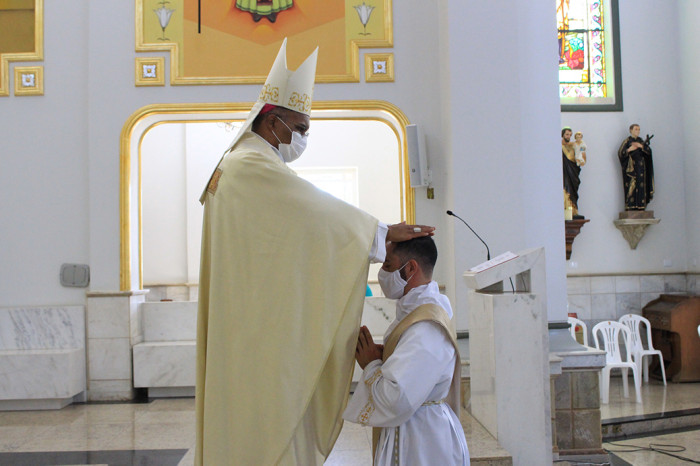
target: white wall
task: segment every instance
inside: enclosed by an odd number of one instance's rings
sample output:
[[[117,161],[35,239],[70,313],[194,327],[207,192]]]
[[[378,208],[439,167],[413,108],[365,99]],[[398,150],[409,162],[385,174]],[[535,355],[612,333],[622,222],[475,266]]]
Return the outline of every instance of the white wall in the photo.
[[[674,272],[687,270],[687,248],[692,242],[687,242],[684,172],[683,116],[680,110],[684,97],[680,91],[681,78],[679,71],[680,55],[676,2],[667,2],[663,8],[653,0],[628,1],[622,0],[620,4],[620,32],[623,100],[624,112],[573,113],[562,112],[561,127],[570,126],[575,131],[581,131],[587,144],[587,164],[582,168],[579,192],[579,212],[591,221],[585,224],[575,241],[566,272],[574,274]],[[649,227],[635,250],[631,249],[613,223],[624,206],[621,169],[617,156],[619,145],[629,134],[628,128],[633,123],[640,124],[642,137],[653,133],[652,147],[656,190],[654,198],[648,207],[661,222]],[[664,267],[664,261],[670,261],[670,267]]]
[[[700,209],[700,153],[697,134],[700,123],[700,87],[697,80],[700,75],[700,52],[697,45],[700,40],[700,30],[697,23],[697,19],[700,15],[700,3],[695,0],[681,0],[679,10],[679,52],[677,58],[681,72],[682,115],[683,121],[682,128],[683,146],[685,154],[684,165],[685,198],[686,202],[685,217],[686,222],[688,270],[696,272],[700,271],[700,217],[697,213]]]
[[[181,123],[159,124],[145,134],[141,144],[142,210],[142,233],[143,249],[142,253],[144,284],[182,284],[188,282],[187,271],[187,252],[186,161],[185,124]]]
[[[548,30],[554,42],[554,9],[544,3],[515,1],[487,2],[401,0],[393,2],[394,48],[368,50],[395,53],[395,83],[317,84],[315,100],[387,100],[425,129],[436,199],[426,200],[425,189],[416,190],[417,221],[438,226],[436,239],[440,253],[436,275],[457,307],[458,325],[466,324],[466,301],[460,273],[484,258],[483,245],[443,212],[449,208],[466,218],[489,243],[494,253],[542,244],[547,247],[550,310],[560,314],[565,297],[565,272],[580,273],[685,271],[688,266],[685,255],[698,258],[698,163],[692,133],[698,120],[697,64],[681,59],[681,52],[691,53],[698,34],[692,22],[698,8],[694,1],[621,0],[622,68],[625,111],[621,113],[553,115],[556,62],[549,72]],[[134,87],[134,57],[168,55],[164,53],[137,54],[134,50],[134,2],[64,0],[45,3],[45,95],[41,97],[0,97],[1,217],[0,236],[0,305],[83,304],[85,290],[60,287],[57,275],[62,262],[90,263],[92,291],[118,291],[120,284],[119,145],[124,122],[140,108],[154,103],[251,102],[257,97],[259,85]],[[651,227],[636,251],[632,251],[612,224],[623,203],[614,153],[632,120],[654,135],[657,195],[651,206],[662,223]],[[565,264],[560,192],[559,129],[564,123],[584,132],[591,160],[582,173],[581,210],[590,220],[574,243],[575,270]],[[673,267],[663,268],[663,259],[671,259]]]
[[[550,320],[565,320],[564,230],[559,200],[561,193],[561,163],[555,135],[559,112],[556,65],[547,46],[550,40],[556,44],[554,7],[530,2],[466,2],[455,0],[448,2],[447,16],[449,73],[450,137],[452,152],[451,178],[454,211],[468,222],[489,245],[492,255],[535,247],[545,246],[547,269],[548,312]],[[457,223],[454,228],[457,329],[468,327],[467,294],[461,276],[464,271],[486,259],[485,248],[464,225]]]
[[[76,304],[84,302],[84,289],[61,287],[59,280],[61,263],[91,263],[88,244],[88,155],[86,142],[88,138],[87,119],[87,11],[76,1],[73,8],[66,8],[65,2],[45,2],[45,17],[50,19],[44,28],[44,96],[0,97],[0,227],[0,307],[52,304]],[[20,65],[34,65],[29,62]]]

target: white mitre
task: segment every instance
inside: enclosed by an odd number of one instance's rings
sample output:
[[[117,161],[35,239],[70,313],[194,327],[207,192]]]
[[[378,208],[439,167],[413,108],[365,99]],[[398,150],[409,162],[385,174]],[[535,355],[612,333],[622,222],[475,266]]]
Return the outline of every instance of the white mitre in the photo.
[[[286,49],[287,39],[285,38],[256,102],[252,108],[245,122],[225,151],[214,171],[213,176],[226,154],[232,150],[243,135],[251,130],[253,122],[260,112],[264,105],[269,104],[282,107],[305,114],[310,116],[317,60],[318,47],[310,54],[297,70],[292,72],[287,68],[286,55]],[[206,186],[199,202],[204,203],[207,187]],[[211,180],[210,176],[207,186]]]
[[[245,132],[250,131],[253,121],[257,116],[264,105],[269,104],[286,108],[310,116],[317,60],[318,47],[310,54],[297,70],[292,72],[287,68],[286,53],[287,38],[285,38],[256,102],[244,124],[225,152],[230,151]]]

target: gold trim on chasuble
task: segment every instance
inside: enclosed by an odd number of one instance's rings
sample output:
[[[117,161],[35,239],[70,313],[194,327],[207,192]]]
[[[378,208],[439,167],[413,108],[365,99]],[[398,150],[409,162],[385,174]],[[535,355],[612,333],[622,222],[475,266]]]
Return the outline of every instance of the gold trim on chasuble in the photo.
[[[291,8],[278,12],[274,23],[264,19],[255,20],[251,14],[237,7],[235,1],[203,0],[198,10],[198,0],[170,0],[164,4],[161,0],[135,0],[135,52],[167,51],[170,59],[170,85],[247,84],[264,83],[268,72],[267,65],[274,57],[283,39],[287,36],[290,44],[319,44],[320,48],[316,77],[317,83],[360,82],[360,48],[393,48],[393,33],[392,0],[343,1],[313,0],[294,0]],[[301,61],[301,54],[308,54],[310,47],[299,50],[295,47],[290,50],[289,65],[294,69]]]

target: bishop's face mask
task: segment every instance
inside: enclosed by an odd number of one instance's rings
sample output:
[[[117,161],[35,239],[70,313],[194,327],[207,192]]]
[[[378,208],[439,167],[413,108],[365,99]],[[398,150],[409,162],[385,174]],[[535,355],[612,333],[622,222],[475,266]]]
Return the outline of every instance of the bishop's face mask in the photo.
[[[407,284],[407,280],[405,280],[401,277],[400,272],[407,264],[407,262],[398,269],[392,272],[388,272],[381,268],[378,273],[378,280],[383,293],[387,297],[391,299],[398,299],[402,297],[404,293],[404,289]],[[412,276],[407,279],[412,279]]]
[[[288,144],[282,143],[278,136],[273,132],[279,143],[278,149],[285,163],[289,163],[299,158],[305,150],[307,143],[308,134],[303,135],[296,131],[294,131],[279,117],[276,115],[274,116],[286,126],[291,132],[291,142]]]

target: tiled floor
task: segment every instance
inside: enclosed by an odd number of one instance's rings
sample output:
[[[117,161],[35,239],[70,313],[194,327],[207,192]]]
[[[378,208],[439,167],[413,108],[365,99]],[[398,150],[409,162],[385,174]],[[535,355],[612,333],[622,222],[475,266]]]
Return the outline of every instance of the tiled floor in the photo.
[[[194,399],[160,399],[142,404],[75,404],[58,411],[36,411],[0,412],[0,465],[108,464],[113,465],[193,465],[194,425]],[[663,385],[654,381],[642,388],[644,404],[640,405],[622,397],[621,381],[618,377],[612,381],[610,403],[601,409],[603,419],[630,417],[700,407],[700,383]],[[344,465],[357,466],[371,465],[370,429],[347,422],[326,464],[336,466]],[[645,448],[654,443],[679,446],[687,450],[672,453],[700,461],[700,429],[652,437],[631,439],[603,445],[610,450],[631,450],[630,444]],[[689,464],[678,459],[652,451],[616,452],[619,457],[636,466]],[[468,439],[475,447],[480,441],[476,432],[466,428]]]
[[[665,387],[661,381],[651,380],[649,384],[642,384],[642,397],[643,403],[639,404],[634,401],[634,389],[630,379],[630,398],[624,398],[621,378],[613,378],[611,382],[610,403],[606,405],[601,405],[601,416],[603,420],[630,418],[634,419],[657,418],[656,413],[672,414],[676,411],[700,409],[700,383],[668,383]],[[605,443],[603,447],[628,463],[637,466],[665,466],[686,465],[692,463],[657,451],[650,451],[651,447],[693,460],[696,464],[700,462],[700,427],[694,429],[661,435],[647,436]],[[668,427],[673,428],[673,419]]]

